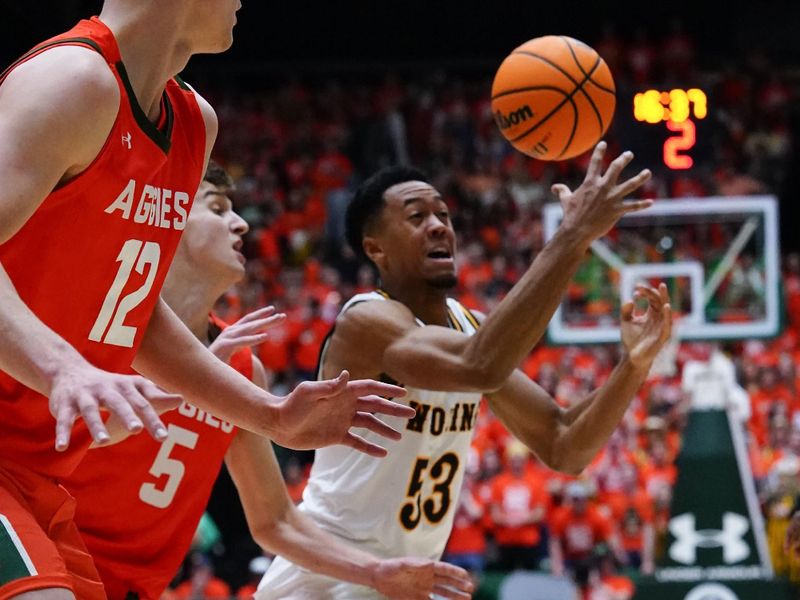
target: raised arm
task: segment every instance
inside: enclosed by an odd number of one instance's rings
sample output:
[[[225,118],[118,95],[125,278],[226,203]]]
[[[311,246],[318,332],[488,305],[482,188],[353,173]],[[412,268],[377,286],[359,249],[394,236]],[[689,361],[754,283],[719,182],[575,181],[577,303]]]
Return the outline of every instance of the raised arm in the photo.
[[[339,347],[332,355],[340,356],[349,351],[363,355],[355,359],[347,353],[347,360],[365,361],[370,373],[385,372],[401,382],[444,391],[493,391],[499,389],[542,336],[569,282],[591,243],[610,229],[624,214],[651,206],[651,201],[625,201],[625,197],[640,187],[651,176],[647,170],[618,184],[619,175],[634,155],[625,152],[613,161],[606,172],[601,172],[605,143],[601,142],[595,150],[584,182],[573,192],[560,183],[552,189],[559,196],[564,212],[564,218],[558,230],[514,287],[487,318],[478,332],[470,337],[460,336],[438,327],[416,328],[412,314],[395,303],[363,303],[350,309],[340,319],[331,347]],[[368,358],[367,348],[374,355]]]
[[[343,543],[322,530],[296,508],[289,498],[276,460],[268,441],[246,431],[238,431],[226,455],[226,463],[239,493],[251,533],[258,544],[267,551],[283,556],[297,565],[334,578],[372,587],[391,599],[428,599],[434,592],[445,598],[469,598],[472,587],[468,574],[458,567],[421,558],[406,558],[382,560]],[[263,383],[263,368],[254,360],[254,381]]]
[[[120,94],[116,81],[102,57],[90,50],[79,47],[61,47],[52,49],[21,65],[11,72],[0,88],[0,207],[0,244],[7,242],[19,231],[52,190],[78,175],[90,165],[102,148],[111,130],[119,108]],[[139,431],[144,424],[157,439],[163,439],[167,432],[148,402],[163,393],[140,378],[107,373],[90,365],[77,351],[33,314],[20,298],[5,269],[0,264],[0,369],[15,379],[49,398],[51,412],[57,419],[55,441],[56,449],[63,450],[68,446],[73,422],[79,415],[84,418],[95,441],[103,444],[109,438],[99,413],[99,407],[104,406],[120,417],[130,431]]]
[[[659,290],[643,287],[637,288],[638,293],[647,298],[649,306],[644,314],[634,314],[633,303],[627,303],[622,310],[622,336],[626,354],[603,385],[582,401],[566,410],[559,407],[548,393],[520,371],[516,371],[501,389],[487,396],[490,407],[512,433],[534,451],[541,460],[552,469],[577,475],[588,465],[616,428],[635,394],[644,381],[659,350],[669,338],[671,330],[671,315],[666,286],[662,283]]]

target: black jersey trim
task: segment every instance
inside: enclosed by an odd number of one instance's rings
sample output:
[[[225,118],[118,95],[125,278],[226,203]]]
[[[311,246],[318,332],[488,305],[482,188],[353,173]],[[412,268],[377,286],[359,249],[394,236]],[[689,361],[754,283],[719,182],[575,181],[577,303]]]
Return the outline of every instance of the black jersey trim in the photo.
[[[171,147],[171,142],[172,130],[174,122],[174,112],[166,90],[163,93],[162,97],[164,109],[166,112],[166,123],[164,131],[159,130],[148,118],[139,104],[134,92],[127,73],[123,63],[120,60],[115,66],[119,74],[129,102],[133,116],[141,130],[167,155]]]

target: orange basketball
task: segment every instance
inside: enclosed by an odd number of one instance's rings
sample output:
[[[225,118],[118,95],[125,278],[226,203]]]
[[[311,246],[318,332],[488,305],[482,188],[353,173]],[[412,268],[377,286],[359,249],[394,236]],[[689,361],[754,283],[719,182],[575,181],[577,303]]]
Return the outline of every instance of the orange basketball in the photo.
[[[564,160],[579,155],[593,147],[606,132],[613,117],[616,102],[615,87],[609,68],[595,50],[580,41],[564,36],[545,36],[530,40],[517,48],[502,62],[494,78],[492,89],[492,108],[495,120],[502,133],[516,149],[534,158],[545,160]]]

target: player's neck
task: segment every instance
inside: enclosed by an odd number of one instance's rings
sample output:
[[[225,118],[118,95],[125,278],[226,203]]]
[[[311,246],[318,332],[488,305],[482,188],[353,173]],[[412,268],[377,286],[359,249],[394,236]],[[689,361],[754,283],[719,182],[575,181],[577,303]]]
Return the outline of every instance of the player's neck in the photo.
[[[161,96],[168,81],[183,70],[191,56],[191,49],[181,41],[180,26],[176,26],[176,16],[169,13],[169,3],[157,4],[144,2],[139,6],[135,3],[120,5],[113,3],[106,5],[100,15],[100,19],[114,33],[127,74],[138,103],[150,120],[155,121],[159,118]]]
[[[390,282],[383,282],[381,288],[393,299],[402,303],[418,318],[428,325],[448,326],[447,307],[447,290],[421,285],[414,286],[394,284]]]
[[[162,297],[179,318],[199,340],[208,344],[208,316],[217,301],[231,285],[226,283],[217,285],[188,268],[184,268],[176,261],[171,267],[162,290]]]

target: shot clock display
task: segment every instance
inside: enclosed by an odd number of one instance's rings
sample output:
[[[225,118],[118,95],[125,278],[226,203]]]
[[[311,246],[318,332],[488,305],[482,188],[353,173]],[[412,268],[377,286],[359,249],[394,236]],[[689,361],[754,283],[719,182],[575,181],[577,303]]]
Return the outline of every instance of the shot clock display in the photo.
[[[687,90],[675,89],[668,91],[660,91],[652,89],[636,94],[633,99],[633,116],[638,121],[653,125],[665,124],[666,128],[675,134],[667,137],[663,144],[662,162],[668,167],[675,170],[690,169],[694,164],[694,160],[690,153],[697,143],[697,128],[694,120],[705,119],[708,111],[706,94],[700,89],[692,88]]]

